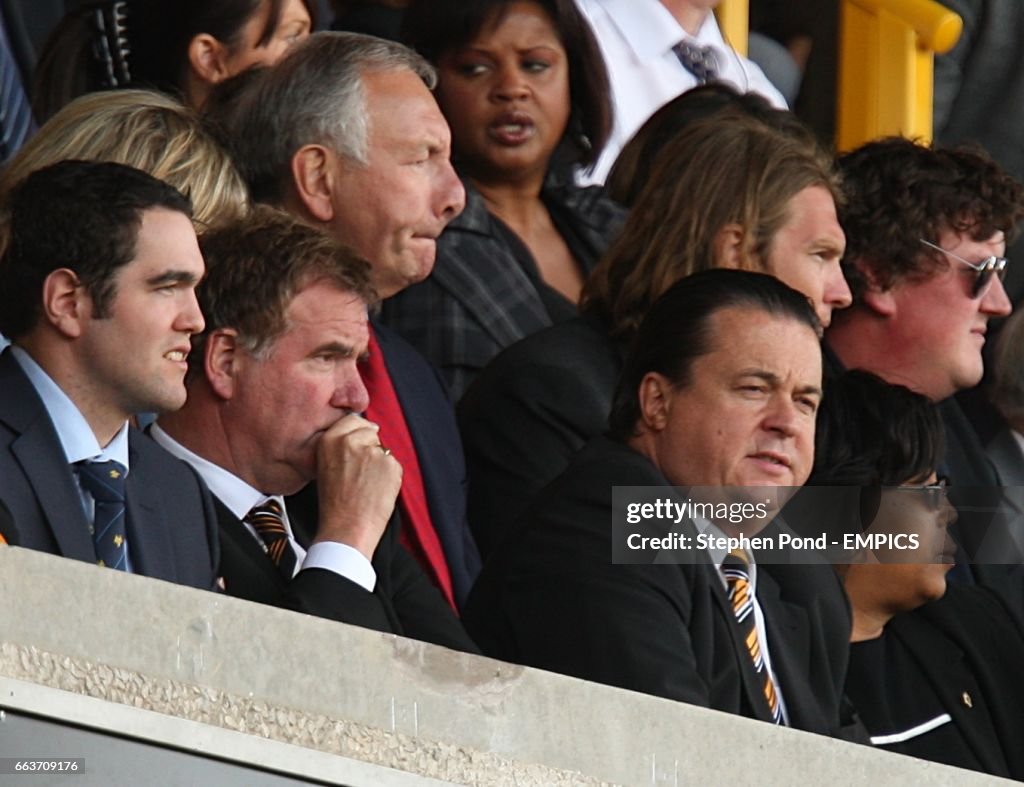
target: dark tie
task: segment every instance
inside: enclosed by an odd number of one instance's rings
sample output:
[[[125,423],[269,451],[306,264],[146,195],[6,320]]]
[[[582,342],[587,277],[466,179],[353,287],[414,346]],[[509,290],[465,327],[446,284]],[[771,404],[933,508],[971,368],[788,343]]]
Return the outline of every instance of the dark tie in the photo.
[[[713,50],[709,47],[701,47],[684,40],[674,46],[673,51],[684,68],[696,78],[698,86],[717,80],[717,59]]]
[[[777,691],[764,659],[757,633],[753,596],[751,590],[749,567],[749,559],[744,550],[733,550],[724,558],[721,570],[728,587],[728,596],[743,639],[745,643],[762,687],[772,715],[773,723],[782,724],[781,708]]]
[[[30,107],[16,62],[13,56],[3,19],[0,14],[0,163],[7,161],[16,152],[32,133],[34,126]]]
[[[96,462],[85,461],[77,464],[81,485],[93,498],[95,506],[92,534],[98,564],[123,571],[127,570],[127,550],[125,514],[125,467],[116,461]]]
[[[283,508],[277,500],[271,498],[250,510],[243,521],[254,528],[262,541],[267,555],[287,579],[292,579],[297,562],[296,555],[289,542],[283,518]]]

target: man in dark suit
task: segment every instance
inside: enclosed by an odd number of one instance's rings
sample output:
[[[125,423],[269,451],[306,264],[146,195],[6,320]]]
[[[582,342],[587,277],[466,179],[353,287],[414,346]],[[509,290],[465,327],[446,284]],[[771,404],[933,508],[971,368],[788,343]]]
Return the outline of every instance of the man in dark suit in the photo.
[[[648,312],[626,364],[612,408],[609,435],[592,440],[545,492],[485,566],[463,618],[485,653],[512,661],[819,733],[840,734],[840,690],[845,674],[850,618],[839,584],[829,566],[799,565],[802,591],[774,578],[748,551],[698,547],[698,535],[722,535],[731,525],[692,516],[673,523],[684,547],[634,552],[628,540],[639,528],[620,527],[623,510],[612,488],[656,487],[659,497],[686,497],[675,486],[720,488],[799,486],[806,480],[813,458],[814,418],[821,391],[820,326],[807,299],[771,277],[746,272],[714,270],[687,277],[672,287]],[[773,497],[758,490],[755,499]]]
[[[214,113],[228,132],[235,159],[256,200],[276,205],[325,230],[371,262],[373,287],[383,300],[429,275],[434,265],[436,238],[464,206],[464,190],[449,162],[450,132],[430,91],[436,80],[434,69],[415,53],[399,44],[350,33],[317,33],[278,64],[233,90]],[[387,443],[401,460],[406,473],[398,503],[403,519],[402,539],[454,607],[460,605],[479,569],[479,557],[466,522],[465,465],[452,407],[438,372],[405,341],[373,320],[363,375],[371,398],[367,416],[378,423]]]
[[[34,173],[10,195],[10,239],[0,277],[0,330],[14,341],[0,358],[0,495],[12,512],[22,546],[206,589],[214,587],[217,558],[216,525],[210,497],[196,474],[129,426],[133,413],[173,410],[185,402],[184,374],[190,336],[204,328],[194,289],[204,272],[187,199],[171,187],[137,170],[110,163],[64,162]]]
[[[187,381],[188,399],[182,410],[162,416],[150,431],[156,441],[200,472],[217,500],[223,555],[221,571],[228,594],[466,650],[475,650],[453,612],[413,559],[398,543],[398,525],[393,514],[404,471],[374,423],[362,416],[369,399],[357,366],[368,344],[367,305],[375,302],[367,263],[325,234],[274,209],[262,207],[241,223],[206,233],[202,247],[210,272],[198,291],[208,326],[196,344]],[[294,505],[283,497],[297,493],[316,479],[319,506]]]

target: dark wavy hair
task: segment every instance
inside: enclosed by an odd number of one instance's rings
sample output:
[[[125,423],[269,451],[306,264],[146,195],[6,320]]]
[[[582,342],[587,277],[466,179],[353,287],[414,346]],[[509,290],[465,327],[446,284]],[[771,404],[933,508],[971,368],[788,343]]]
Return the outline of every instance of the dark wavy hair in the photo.
[[[872,373],[853,369],[828,381],[817,419],[814,467],[808,483],[821,486],[898,486],[911,481],[923,481],[936,469],[944,450],[944,431],[938,410],[928,398],[900,385],[889,384]]]
[[[570,90],[571,112],[565,138],[574,149],[572,158],[583,167],[591,167],[597,160],[610,134],[612,119],[610,89],[607,72],[598,44],[587,22],[572,0],[531,0],[543,9],[550,17],[567,55]],[[415,0],[405,13],[402,28],[402,40],[435,65],[446,54],[467,45],[489,24],[500,24],[516,0]]]
[[[1024,217],[1024,190],[1019,182],[1000,168],[984,151],[973,147],[935,148],[898,136],[870,142],[838,159],[847,199],[839,214],[847,238],[844,271],[856,301],[867,289],[869,273],[875,286],[885,291],[901,278],[924,278],[950,264],[941,253],[921,245],[921,238],[937,244],[943,230],[965,234],[976,241],[986,240],[1000,230],[1011,239],[1017,223]]]

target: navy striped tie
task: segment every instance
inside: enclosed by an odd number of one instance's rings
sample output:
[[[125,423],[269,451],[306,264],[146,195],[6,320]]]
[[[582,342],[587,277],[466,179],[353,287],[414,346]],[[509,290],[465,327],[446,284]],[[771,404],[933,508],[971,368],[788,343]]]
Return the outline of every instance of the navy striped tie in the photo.
[[[127,570],[127,557],[125,491],[125,467],[116,461],[100,462],[79,462],[77,466],[82,487],[91,494],[95,502],[95,510],[92,534],[98,564],[123,571]]]
[[[35,130],[29,102],[23,86],[20,73],[12,53],[2,15],[0,15],[0,163],[7,161],[16,152]]]

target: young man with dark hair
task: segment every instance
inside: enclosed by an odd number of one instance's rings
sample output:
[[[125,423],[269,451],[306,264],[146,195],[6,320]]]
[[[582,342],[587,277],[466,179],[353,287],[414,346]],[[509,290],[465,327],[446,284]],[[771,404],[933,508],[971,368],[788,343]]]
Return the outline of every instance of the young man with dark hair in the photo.
[[[135,431],[128,422],[135,413],[175,410],[185,402],[184,380],[190,337],[205,325],[193,290],[205,272],[186,198],[171,187],[141,172],[119,164],[66,161],[33,173],[11,195],[10,243],[0,266],[0,329],[14,341],[0,358],[0,495],[10,507],[23,546],[202,588],[213,588],[217,561],[216,525],[209,495],[194,472]]]

